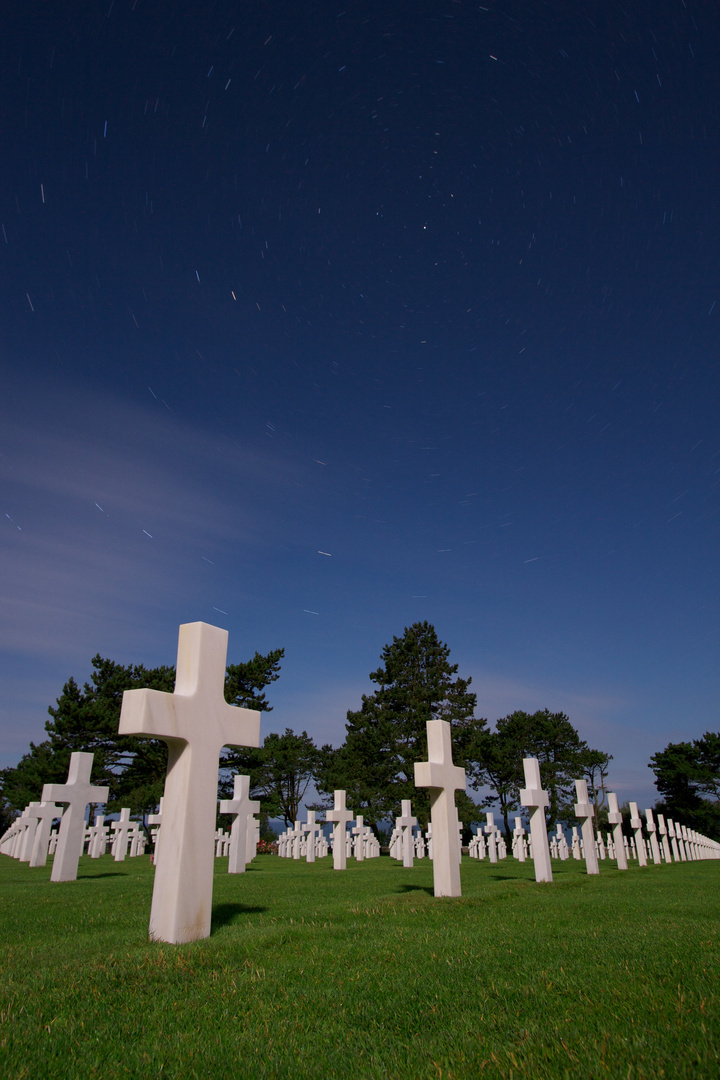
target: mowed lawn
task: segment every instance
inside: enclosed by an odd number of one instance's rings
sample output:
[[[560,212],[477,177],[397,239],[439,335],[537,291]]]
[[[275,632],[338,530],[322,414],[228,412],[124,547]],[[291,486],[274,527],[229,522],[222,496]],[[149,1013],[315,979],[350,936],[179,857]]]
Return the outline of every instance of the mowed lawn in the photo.
[[[310,865],[259,855],[244,875],[228,876],[226,859],[216,860],[212,937],[183,947],[147,942],[153,871],[148,858],[81,860],[78,882],[51,885],[48,868],[36,871],[0,855],[0,1019],[0,1076],[46,1080],[58,1077],[282,1078],[533,1078],[714,1078],[720,1076],[719,948],[720,861],[618,871],[605,861],[599,878],[586,877],[581,862],[554,862],[554,884],[536,885],[530,864],[462,861],[463,898],[434,900],[431,865],[426,859],[407,870],[386,856],[334,872],[329,858]]]

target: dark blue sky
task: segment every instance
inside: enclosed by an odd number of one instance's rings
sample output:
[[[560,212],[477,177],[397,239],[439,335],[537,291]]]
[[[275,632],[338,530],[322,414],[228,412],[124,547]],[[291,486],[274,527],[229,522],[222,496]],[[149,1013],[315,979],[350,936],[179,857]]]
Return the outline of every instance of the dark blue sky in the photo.
[[[174,662],[178,623],[203,619],[230,630],[229,662],[283,645],[287,655],[262,732],[291,726],[337,745],[385,644],[415,620],[430,619],[478,694],[478,714],[493,720],[516,708],[564,710],[591,744],[615,755],[611,780],[622,799],[655,800],[648,758],[669,742],[718,729],[718,560],[720,471],[718,329],[720,8],[691,0],[578,3],[357,2],[151,3],[147,0],[28,2],[5,14],[0,50],[0,337],[3,377],[0,407],[2,652],[0,658],[0,764],[12,764],[42,732],[47,709],[68,677],[88,678],[93,653],[148,665]]]

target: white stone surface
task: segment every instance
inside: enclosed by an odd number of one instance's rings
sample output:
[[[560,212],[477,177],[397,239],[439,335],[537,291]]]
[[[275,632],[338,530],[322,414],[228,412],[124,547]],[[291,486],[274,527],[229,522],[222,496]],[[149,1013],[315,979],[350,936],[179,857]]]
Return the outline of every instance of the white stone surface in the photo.
[[[105,854],[109,829],[104,823],[105,815],[100,814],[95,817],[94,825],[90,828],[91,837],[88,852],[91,858],[96,859]]]
[[[111,822],[111,829],[113,833],[112,848],[115,862],[124,861],[127,854],[129,838],[133,823],[130,820],[130,809],[126,807],[122,807],[120,813],[119,820]]]
[[[417,818],[412,815],[411,808],[411,800],[401,800],[401,815],[396,820],[396,827],[401,829],[401,855],[404,868],[413,868],[414,845],[413,829],[417,824]]]
[[[631,826],[634,831],[635,847],[636,856],[639,867],[645,867],[647,863],[643,834],[642,833],[642,820],[639,813],[637,802],[630,801],[629,804],[631,816]]]
[[[496,827],[494,821],[494,812],[486,812],[486,823],[484,830],[487,837],[487,847],[490,863],[495,864],[498,862],[497,841]]]
[[[521,862],[526,862],[526,850],[525,831],[522,822],[521,816],[515,816],[515,827],[513,831],[513,853],[516,859]]]
[[[356,819],[356,825],[351,829],[354,839],[354,854],[356,861],[363,861],[365,856],[365,832],[364,819],[362,815],[358,815]]]
[[[34,842],[30,860],[30,867],[33,868],[45,866],[48,854],[51,829],[53,821],[62,816],[62,807],[52,802],[41,802],[36,812],[38,823],[36,828]]]
[[[549,804],[549,795],[541,788],[541,783],[539,762],[537,758],[524,758],[523,763],[526,787],[520,791],[520,803],[530,811],[530,827],[536,882],[549,882],[553,880],[549,845],[545,817],[545,809]]]
[[[306,835],[306,862],[310,863],[314,863],[316,855],[317,838],[320,831],[320,826],[316,821],[316,811],[307,810],[307,821],[303,828],[303,830]]]
[[[154,844],[153,863],[157,866],[161,843],[163,810],[164,800],[162,796],[159,801],[158,813],[148,815],[148,825],[153,827],[152,836]]]
[[[667,825],[663,815],[658,814],[658,831],[660,838],[660,842],[662,853],[666,863],[670,863],[673,861],[669,842]]]
[[[593,827],[593,821],[595,809],[589,798],[586,779],[577,779],[575,783],[577,802],[574,807],[575,816],[580,820],[583,843],[583,853],[585,858],[587,874],[599,874],[598,860]]]
[[[260,810],[260,802],[256,800],[251,800],[249,796],[250,777],[246,775],[235,774],[233,782],[233,798],[228,800],[221,800],[219,805],[220,813],[234,815],[234,819],[230,831],[228,874],[244,873],[248,860],[248,831],[249,819]]]
[[[608,799],[608,822],[613,826],[613,844],[614,856],[619,870],[627,870],[628,866],[623,839],[622,824],[622,815],[619,809],[617,794],[613,792],[609,792],[607,797]]]
[[[414,764],[415,786],[430,788],[434,890],[434,896],[461,896],[460,868],[457,856],[458,816],[455,804],[455,790],[465,790],[465,770],[452,763],[451,723],[441,720],[431,720],[426,722],[428,745],[428,761]]]
[[[79,859],[83,849],[85,829],[85,811],[89,803],[106,803],[110,788],[90,785],[90,777],[94,754],[74,751],[71,755],[67,784],[50,783],[43,786],[42,801],[67,804],[60,823],[59,836],[51,873],[51,882],[76,881]]]
[[[119,734],[161,739],[169,743],[168,768],[164,793],[162,855],[156,868],[149,931],[151,938],[178,944],[206,937],[210,934],[213,878],[213,838],[215,827],[219,754],[223,746],[259,746],[260,712],[230,705],[223,699],[228,636],[227,631],[201,622],[181,625],[179,632],[175,690],[173,694],[147,689],[124,691]]]
[[[645,809],[646,827],[650,837],[650,843],[653,861],[658,866],[661,862],[661,857],[656,832],[656,825],[653,817],[653,813],[652,809]]]

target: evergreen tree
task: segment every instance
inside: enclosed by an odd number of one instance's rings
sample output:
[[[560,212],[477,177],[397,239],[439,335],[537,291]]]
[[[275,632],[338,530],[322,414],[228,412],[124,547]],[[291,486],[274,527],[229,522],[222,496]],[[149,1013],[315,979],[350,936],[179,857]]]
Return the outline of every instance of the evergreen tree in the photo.
[[[262,809],[269,817],[282,818],[286,827],[297,821],[301,803],[319,765],[319,752],[313,741],[304,730],[299,736],[289,728],[282,735],[270,733],[265,739],[261,748],[246,751],[240,750],[232,751],[224,764],[235,772],[249,775],[251,797],[262,801]]]
[[[476,705],[476,695],[469,691],[470,679],[456,678],[457,666],[449,663],[449,648],[438,639],[435,628],[429,622],[417,622],[383,648],[381,656],[384,665],[368,676],[379,688],[372,694],[363,696],[360,710],[347,712],[346,741],[337,751],[327,746],[322,749],[317,785],[320,792],[329,794],[336,788],[347,789],[347,804],[373,824],[399,813],[401,799],[411,799],[416,816],[423,825],[429,818],[429,791],[414,786],[414,763],[427,759],[426,721],[442,718],[457,724],[470,718]],[[459,798],[460,816],[466,821],[475,809],[470,800]]]
[[[531,714],[518,710],[497,721],[495,731],[473,730],[472,723],[465,725],[461,737],[464,747],[468,774],[474,787],[488,786],[491,792],[482,802],[486,806],[499,804],[507,836],[511,831],[509,815],[520,808],[519,793],[524,786],[523,758],[538,757],[542,783],[551,798],[546,813],[547,828],[553,828],[558,821],[574,821],[573,805],[575,800],[574,780],[599,769],[601,763],[605,769],[610,757],[588,747],[564,713],[553,713],[545,709]]]
[[[93,669],[91,680],[81,688],[71,676],[55,704],[49,708],[50,719],[45,723],[48,739],[36,745],[32,744],[17,766],[0,771],[0,796],[10,810],[19,811],[30,801],[39,800],[44,782],[65,782],[71,752],[78,751],[94,753],[93,781],[110,787],[108,810],[113,813],[123,805],[143,815],[157,806],[164,787],[167,764],[167,744],[163,741],[118,736],[118,729],[123,691],[132,689],[147,688],[173,693],[176,670],[170,665],[147,670],[141,665],[124,666],[97,655],[91,661]],[[285,650],[277,649],[264,656],[256,652],[251,661],[227,666],[225,694],[229,703],[266,711],[271,710],[263,690],[279,677],[279,665]]]
[[[662,798],[655,806],[658,811],[715,839],[720,839],[720,734],[706,732],[702,738],[689,742],[671,743],[663,750],[652,756],[649,766],[655,774],[655,784]]]

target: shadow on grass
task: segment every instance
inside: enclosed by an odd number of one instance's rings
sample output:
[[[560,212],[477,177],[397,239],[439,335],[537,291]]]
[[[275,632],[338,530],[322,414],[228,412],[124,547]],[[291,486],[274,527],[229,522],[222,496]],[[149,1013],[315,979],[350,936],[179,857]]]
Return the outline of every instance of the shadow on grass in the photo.
[[[102,878],[115,878],[119,876],[129,876],[128,870],[120,870],[118,871],[112,871],[96,873],[86,872],[78,873],[77,880],[94,880]]]
[[[422,891],[433,897],[434,895],[434,887],[422,886],[414,884],[400,884],[398,890],[400,892]]]
[[[250,906],[237,903],[223,903],[214,906],[212,910],[211,926],[213,930],[217,929],[222,926],[231,924],[237,917],[241,915],[261,914],[269,910],[265,907],[259,906]]]

